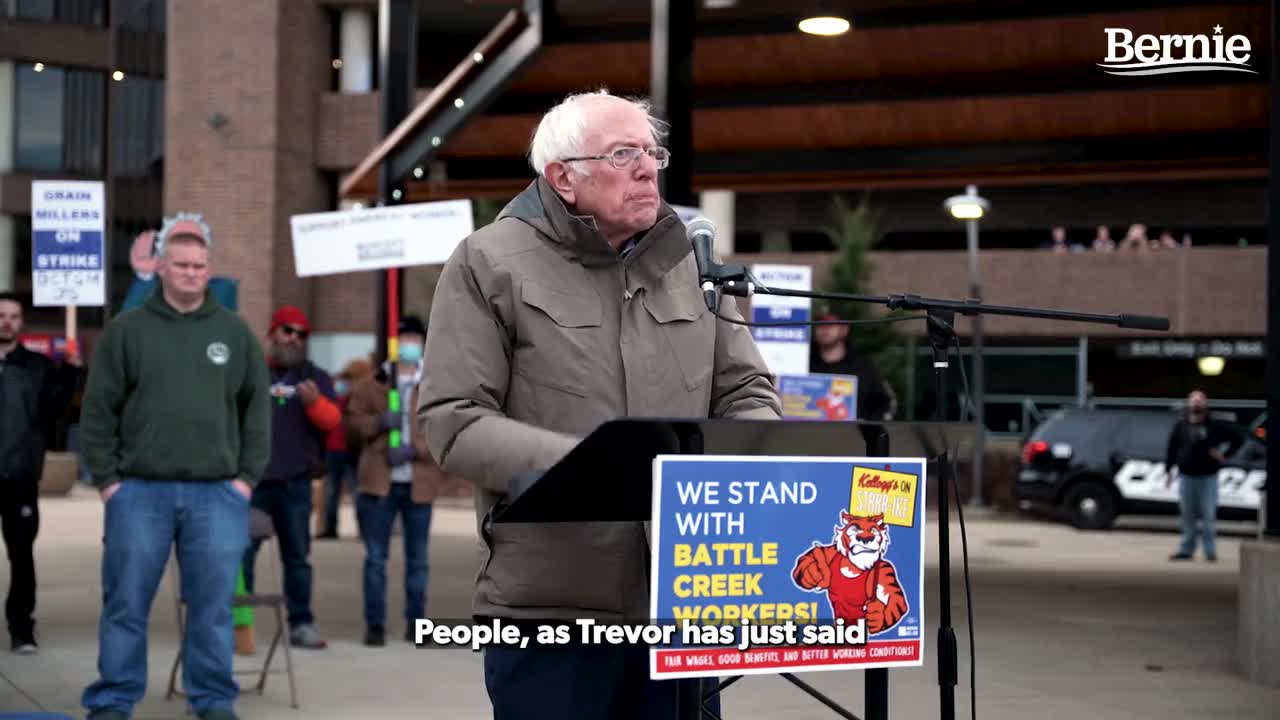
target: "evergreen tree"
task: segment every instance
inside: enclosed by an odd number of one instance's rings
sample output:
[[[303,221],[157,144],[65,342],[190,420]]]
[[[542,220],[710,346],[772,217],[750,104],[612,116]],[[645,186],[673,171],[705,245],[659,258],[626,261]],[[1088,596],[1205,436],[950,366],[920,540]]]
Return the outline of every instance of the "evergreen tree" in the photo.
[[[506,205],[510,202],[510,198],[499,198],[481,197],[472,199],[473,221],[474,226],[477,230],[495,221],[498,215]]]
[[[821,289],[830,292],[873,295],[870,282],[874,267],[867,253],[884,238],[881,223],[882,211],[873,207],[865,194],[854,207],[841,195],[834,198],[832,212],[834,224],[823,228],[835,247],[836,254]],[[909,367],[907,338],[896,323],[881,323],[869,325],[854,325],[848,328],[853,347],[876,364],[898,398],[897,419],[906,417],[906,378]],[[882,305],[863,302],[843,302],[829,301],[814,308],[820,312],[829,311],[846,320],[867,320],[886,316],[888,310]]]

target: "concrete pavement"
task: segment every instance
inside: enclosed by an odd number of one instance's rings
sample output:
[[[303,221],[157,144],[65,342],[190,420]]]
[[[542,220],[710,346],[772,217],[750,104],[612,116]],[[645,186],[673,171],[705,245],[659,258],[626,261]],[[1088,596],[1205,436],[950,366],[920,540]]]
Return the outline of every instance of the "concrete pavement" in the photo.
[[[967,518],[977,648],[978,714],[992,720],[1084,716],[1114,719],[1205,717],[1259,720],[1277,717],[1280,691],[1248,684],[1235,673],[1234,656],[1239,537],[1220,539],[1220,563],[1168,563],[1177,535],[1141,529],[1086,534],[1060,525],[985,515]],[[331,647],[322,651],[293,650],[301,708],[290,709],[286,676],[271,676],[262,698],[246,691],[238,707],[241,718],[263,720],[353,718],[490,718],[478,653],[416,648],[401,641],[404,624],[391,620],[387,648],[364,648],[360,576],[363,555],[349,507],[343,507],[343,539],[314,543],[315,610]],[[42,530],[37,543],[40,655],[23,657],[0,651],[0,712],[46,710],[83,717],[79,694],[96,675],[101,508],[94,494],[78,489],[70,498],[42,499]],[[428,613],[435,618],[467,617],[477,549],[471,507],[441,506],[435,511]],[[890,672],[892,718],[938,718],[935,638],[938,612],[936,532],[928,548],[926,666]],[[183,701],[163,699],[176,649],[173,578],[166,575],[152,612],[148,695],[134,717],[144,720],[184,717]],[[834,714],[778,677],[751,675],[725,692],[726,718],[835,718]],[[960,684],[957,690],[957,717],[969,718],[969,647],[959,527],[953,520],[953,616],[960,643]],[[820,672],[800,676],[856,714],[863,715],[863,684],[860,672]],[[402,552],[394,549],[389,572],[389,617],[401,617]],[[272,620],[258,611],[258,656],[237,659],[238,668],[260,666]],[[273,552],[268,548],[259,558],[259,582],[274,583],[279,576]],[[0,578],[7,578],[7,566],[0,560]],[[257,679],[244,676],[246,690]]]

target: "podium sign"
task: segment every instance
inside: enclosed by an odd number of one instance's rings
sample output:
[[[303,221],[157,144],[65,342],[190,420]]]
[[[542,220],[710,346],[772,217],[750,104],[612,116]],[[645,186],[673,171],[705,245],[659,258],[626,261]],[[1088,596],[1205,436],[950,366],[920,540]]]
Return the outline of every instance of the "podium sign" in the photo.
[[[653,460],[651,618],[672,629],[669,642],[651,648],[650,677],[654,679],[918,666],[923,665],[923,600],[926,460],[917,458],[661,455]]]
[[[781,398],[783,420],[857,421],[857,407],[858,377],[849,375],[810,374],[806,375],[778,375],[778,387]]]

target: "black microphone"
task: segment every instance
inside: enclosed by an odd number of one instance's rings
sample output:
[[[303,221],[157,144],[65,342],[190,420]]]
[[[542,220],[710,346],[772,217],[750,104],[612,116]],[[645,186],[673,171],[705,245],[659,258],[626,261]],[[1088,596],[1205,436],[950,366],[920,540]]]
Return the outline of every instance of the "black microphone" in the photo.
[[[710,271],[714,265],[713,256],[713,247],[715,232],[715,227],[711,220],[704,217],[697,217],[687,225],[687,233],[692,245],[698,272],[699,283],[704,293],[704,297],[708,310],[715,314],[718,308],[717,292]]]
[[[1168,318],[1155,316],[1150,316],[1130,314],[1120,314],[1117,325],[1122,328],[1127,328],[1160,331],[1168,331],[1170,328],[1170,322]]]

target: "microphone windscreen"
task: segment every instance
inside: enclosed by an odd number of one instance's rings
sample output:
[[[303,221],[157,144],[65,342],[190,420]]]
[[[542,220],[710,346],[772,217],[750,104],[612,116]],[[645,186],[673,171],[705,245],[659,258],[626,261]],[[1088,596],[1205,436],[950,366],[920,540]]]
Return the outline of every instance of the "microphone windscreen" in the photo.
[[[714,223],[709,219],[705,217],[698,217],[687,224],[687,236],[691,238],[700,233],[707,233],[714,237],[716,230]]]

